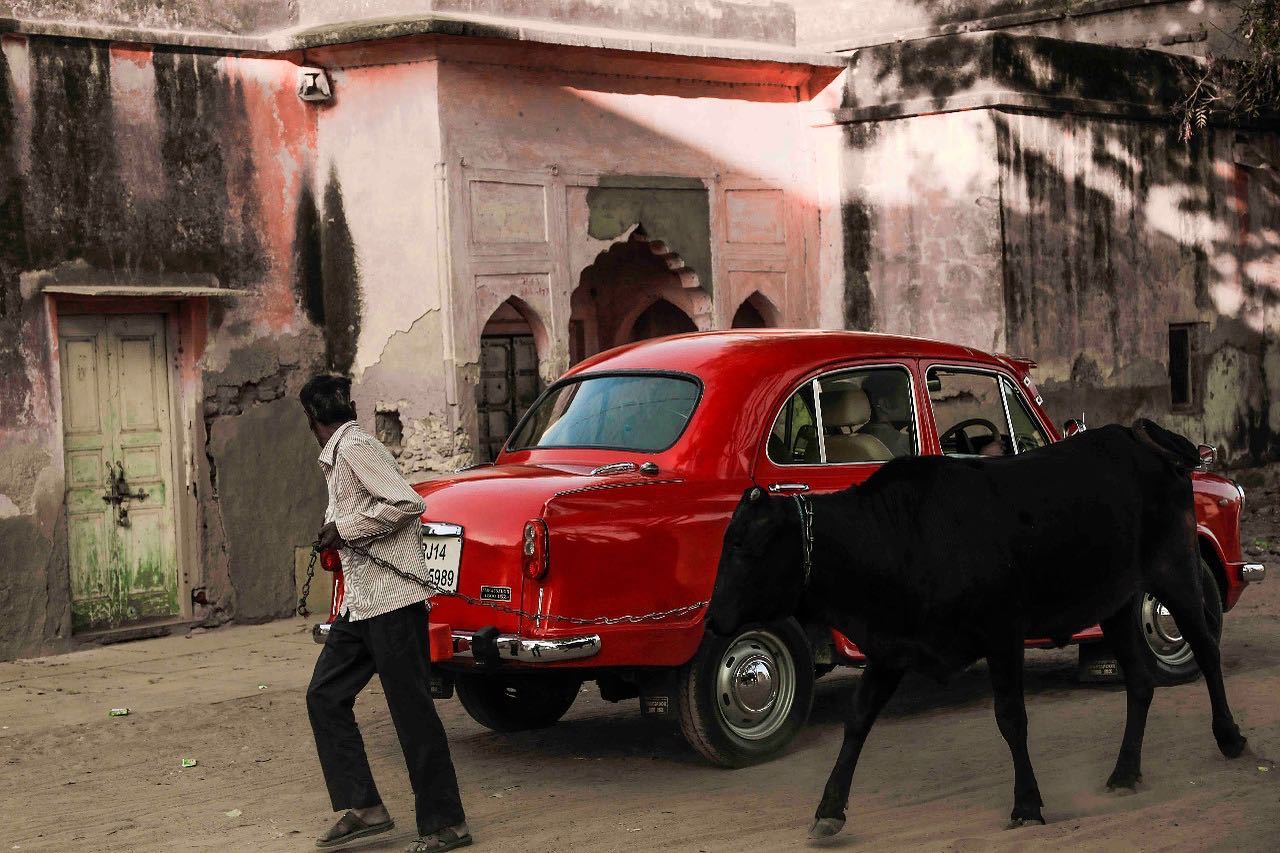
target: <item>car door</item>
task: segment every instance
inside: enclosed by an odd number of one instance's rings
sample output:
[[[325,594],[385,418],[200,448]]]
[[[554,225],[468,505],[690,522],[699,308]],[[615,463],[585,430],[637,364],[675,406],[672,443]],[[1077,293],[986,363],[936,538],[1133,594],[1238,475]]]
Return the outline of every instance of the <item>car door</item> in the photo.
[[[864,481],[892,457],[920,454],[923,443],[919,414],[923,409],[913,360],[885,359],[830,368],[810,376],[790,391],[769,422],[769,431],[760,444],[753,480],[774,495],[833,492]]]

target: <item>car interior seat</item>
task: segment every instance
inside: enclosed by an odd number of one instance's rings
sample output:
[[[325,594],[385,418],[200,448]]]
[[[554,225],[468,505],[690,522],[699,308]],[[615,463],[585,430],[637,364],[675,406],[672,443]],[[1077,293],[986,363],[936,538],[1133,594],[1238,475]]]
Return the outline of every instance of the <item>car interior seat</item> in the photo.
[[[875,436],[857,431],[871,419],[871,407],[866,393],[859,388],[847,388],[824,393],[822,397],[822,418],[826,432],[825,439],[827,463],[888,461],[895,456],[882,441]]]

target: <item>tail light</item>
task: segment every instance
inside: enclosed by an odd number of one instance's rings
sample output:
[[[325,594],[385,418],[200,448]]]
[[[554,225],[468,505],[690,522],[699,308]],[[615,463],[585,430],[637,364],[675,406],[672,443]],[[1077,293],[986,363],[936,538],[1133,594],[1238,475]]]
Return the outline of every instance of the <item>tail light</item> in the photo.
[[[524,528],[522,547],[523,572],[526,577],[536,580],[544,578],[549,568],[548,527],[542,519],[534,519],[527,522]]]
[[[321,550],[319,557],[320,564],[323,569],[330,572],[340,571],[342,567],[339,551],[333,548]]]

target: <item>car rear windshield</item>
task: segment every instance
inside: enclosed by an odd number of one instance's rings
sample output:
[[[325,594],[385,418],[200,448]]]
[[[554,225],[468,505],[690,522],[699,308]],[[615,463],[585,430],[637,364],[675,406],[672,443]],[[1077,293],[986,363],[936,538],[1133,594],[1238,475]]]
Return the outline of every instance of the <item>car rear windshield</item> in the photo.
[[[571,381],[553,389],[536,404],[513,437],[510,446],[512,450],[553,447],[591,447],[649,452],[664,450],[672,446],[682,433],[697,403],[701,388],[691,379],[668,375],[604,375]]]

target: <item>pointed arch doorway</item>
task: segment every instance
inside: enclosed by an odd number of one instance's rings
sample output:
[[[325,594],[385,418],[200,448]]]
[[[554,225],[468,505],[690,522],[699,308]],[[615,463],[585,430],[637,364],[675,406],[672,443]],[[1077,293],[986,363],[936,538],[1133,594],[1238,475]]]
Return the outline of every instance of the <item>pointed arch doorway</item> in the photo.
[[[500,305],[489,318],[481,333],[480,374],[477,390],[477,413],[478,429],[477,462],[493,461],[518,421],[532,404],[543,387],[539,373],[537,338],[528,307],[513,297]]]
[[[651,239],[639,223],[626,238],[615,243],[597,256],[594,262],[582,271],[578,285],[571,295],[570,346],[570,364],[615,346],[649,338],[694,331],[710,327],[710,297],[698,284],[697,275],[660,241]]]

